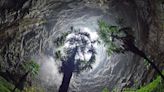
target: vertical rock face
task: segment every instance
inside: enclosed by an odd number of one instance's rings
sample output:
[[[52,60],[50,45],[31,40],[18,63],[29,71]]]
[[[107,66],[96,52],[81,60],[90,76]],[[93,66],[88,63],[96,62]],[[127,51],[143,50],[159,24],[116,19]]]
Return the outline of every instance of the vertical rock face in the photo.
[[[1,24],[0,29],[0,65],[1,71],[5,71],[7,68],[10,72],[14,72],[21,75],[20,65],[29,60],[35,58],[39,56],[49,56],[54,57],[55,45],[54,47],[53,40],[63,32],[67,31],[71,25],[88,27],[94,30],[98,30],[96,21],[101,18],[110,24],[122,26],[129,26],[133,28],[135,33],[136,41],[136,45],[141,49],[145,51],[151,58],[160,63],[163,58],[158,56],[164,56],[163,54],[162,44],[164,43],[162,39],[164,39],[162,34],[159,39],[159,35],[164,33],[160,30],[159,20],[155,21],[158,16],[156,16],[155,8],[156,9],[154,0],[96,0],[36,0],[38,1],[33,0],[32,4],[32,8],[30,9],[30,13],[23,18],[13,21],[13,15],[15,12],[10,13],[6,18],[5,23]],[[130,86],[141,85],[143,81],[148,83],[152,78],[155,72],[147,71],[144,65],[143,59],[131,53],[127,53],[124,55],[114,55],[109,58],[105,53],[103,57],[99,66],[91,73],[83,74],[77,77],[74,77],[70,85],[70,91],[85,92],[90,92],[91,89],[94,92],[99,92],[106,86],[111,90],[116,87],[122,88],[126,86]],[[39,81],[38,83],[44,84],[42,85],[46,90],[48,92],[55,92],[60,84],[54,81],[58,81],[53,78],[54,83],[51,83],[51,85],[47,85],[44,81],[39,79],[44,75],[42,71],[38,77]],[[150,79],[145,80],[148,75]],[[45,73],[48,77],[50,73]],[[100,49],[103,54],[105,51]],[[45,62],[48,62],[48,59],[45,59]],[[137,84],[133,83],[138,80]],[[0,2],[0,7],[3,6]],[[156,54],[154,53],[160,52],[160,53]],[[58,77],[54,74],[56,78]],[[56,67],[57,70],[57,65],[55,65]],[[58,73],[54,71],[52,72]],[[152,43],[155,42],[155,44]],[[38,59],[35,60],[38,61]]]

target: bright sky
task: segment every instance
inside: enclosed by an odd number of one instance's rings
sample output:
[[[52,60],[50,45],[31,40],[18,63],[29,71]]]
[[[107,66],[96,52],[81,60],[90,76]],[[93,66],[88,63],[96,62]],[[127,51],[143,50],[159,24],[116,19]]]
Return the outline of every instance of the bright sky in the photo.
[[[85,32],[89,33],[92,41],[95,40],[99,39],[98,38],[98,35],[96,31],[93,31],[87,27],[82,27],[79,29],[83,32]],[[90,53],[85,53],[85,54],[83,57],[83,54],[82,53],[78,53],[80,54],[80,56],[76,58],[84,59],[84,57],[85,55],[85,59],[88,60],[90,59],[91,55]],[[67,37],[67,39],[70,38],[74,36],[76,36],[76,35],[72,33],[73,34],[69,34]],[[69,42],[65,43],[64,47],[67,48],[70,46]],[[96,49],[97,45],[97,44],[95,44],[94,46]],[[87,52],[87,51],[88,50],[84,51]],[[73,44],[73,46],[74,46],[74,45]]]
[[[87,32],[90,34],[91,38],[91,40],[94,40],[98,39],[98,35],[96,31],[93,32],[93,31],[86,27],[84,27],[83,26],[82,31]]]

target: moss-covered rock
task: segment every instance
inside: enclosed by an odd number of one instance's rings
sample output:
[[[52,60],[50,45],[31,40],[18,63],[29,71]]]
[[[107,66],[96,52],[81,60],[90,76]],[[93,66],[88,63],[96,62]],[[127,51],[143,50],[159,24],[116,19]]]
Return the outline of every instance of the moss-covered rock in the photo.
[[[163,84],[160,76],[157,77],[157,78],[147,85],[146,85],[142,87],[138,90],[136,91],[139,92],[164,92],[164,82]]]
[[[23,92],[45,92],[44,89],[39,87],[33,87],[35,86],[31,87],[26,87]]]
[[[11,91],[14,87],[15,86],[4,79],[5,78],[0,77],[0,92],[11,92]],[[16,92],[18,92],[17,90]]]

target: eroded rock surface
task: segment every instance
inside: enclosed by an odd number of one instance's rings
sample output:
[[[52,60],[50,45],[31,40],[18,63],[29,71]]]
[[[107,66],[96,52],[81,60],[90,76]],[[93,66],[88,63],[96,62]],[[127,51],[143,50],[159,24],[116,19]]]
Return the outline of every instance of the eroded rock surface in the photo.
[[[159,25],[156,20],[154,19],[158,17],[154,15],[156,9],[154,5],[155,0],[108,0],[46,0],[38,0],[34,2],[29,14],[22,19],[13,22],[12,18],[8,17],[6,20],[6,24],[3,24],[0,28],[0,55],[1,71],[5,71],[7,69],[11,72],[22,73],[19,66],[24,62],[26,62],[31,59],[35,59],[39,62],[39,58],[49,57],[54,57],[55,47],[53,43],[54,39],[61,33],[69,30],[70,26],[84,26],[90,28],[95,31],[98,30],[98,26],[96,22],[98,19],[102,19],[110,24],[124,26],[129,26],[133,28],[135,33],[136,41],[136,45],[157,61],[159,54],[163,55],[162,42],[154,45],[159,47],[157,51],[157,48],[152,49],[153,46],[148,46],[159,37],[156,36],[156,31]],[[100,49],[100,52],[104,53],[101,59],[101,63],[97,67],[95,70],[90,73],[82,74],[79,76],[74,76],[70,85],[70,92],[76,91],[77,92],[89,92],[91,91],[96,92],[100,92],[104,87],[108,87],[111,90],[116,87],[120,88],[127,87],[131,87],[140,85],[144,82],[149,82],[152,78],[154,76],[154,72],[150,73],[146,69],[144,64],[144,60],[137,56],[131,53],[129,53],[118,55],[113,55],[110,57],[108,57],[103,49]],[[39,79],[34,84],[42,84],[38,86],[43,86],[47,92],[53,92],[58,90],[60,83],[53,82],[48,85],[41,78],[43,75],[48,77],[50,73],[44,73],[48,75],[45,75],[41,72],[37,79]],[[157,55],[151,54],[159,51],[162,52]],[[48,81],[59,81],[54,78]],[[162,34],[159,40],[164,38]],[[159,57],[161,61],[164,57]],[[145,80],[149,74],[149,79]],[[50,62],[47,60],[46,58],[45,62]],[[3,29],[4,25],[8,28],[4,28]],[[150,49],[155,50],[150,52]],[[119,20],[123,19],[123,21]],[[159,32],[163,33],[162,31]]]

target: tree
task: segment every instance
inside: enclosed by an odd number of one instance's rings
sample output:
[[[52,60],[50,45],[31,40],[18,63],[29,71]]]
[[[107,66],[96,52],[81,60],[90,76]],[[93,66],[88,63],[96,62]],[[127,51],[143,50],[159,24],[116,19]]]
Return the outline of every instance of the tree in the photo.
[[[100,38],[107,44],[108,48],[108,52],[109,51],[113,53],[124,53],[128,51],[129,51],[135,54],[140,56],[141,57],[142,57],[148,61],[148,62],[156,71],[162,78],[163,79],[164,79],[164,75],[163,75],[155,64],[155,63],[150,60],[143,51],[139,50],[139,48],[135,46],[135,41],[134,41],[135,39],[132,33],[132,28],[128,27],[120,28],[117,26],[112,26],[108,25],[104,22],[103,21],[99,21],[99,25],[100,31],[99,30]],[[122,42],[122,44],[117,47],[115,43],[115,40],[118,40]]]
[[[86,32],[84,32],[80,30],[74,30],[72,26],[71,29],[71,31],[69,35],[67,33],[67,38],[66,36],[61,36],[58,38],[56,39],[61,39],[57,41],[63,42],[63,38],[65,41],[64,41],[66,46],[64,48],[63,52],[64,54],[62,56],[62,51],[57,51],[55,55],[58,59],[59,57],[62,63],[62,66],[60,68],[60,72],[63,73],[63,78],[62,83],[59,89],[59,92],[67,92],[68,90],[70,81],[73,74],[73,73],[78,74],[83,71],[86,70],[92,69],[92,65],[95,61],[95,57],[96,52],[94,47],[93,44],[97,41],[92,41],[91,37],[90,39],[90,34]],[[86,57],[88,56],[89,58]],[[62,39],[60,38],[62,37]],[[59,44],[58,42],[57,44]]]

